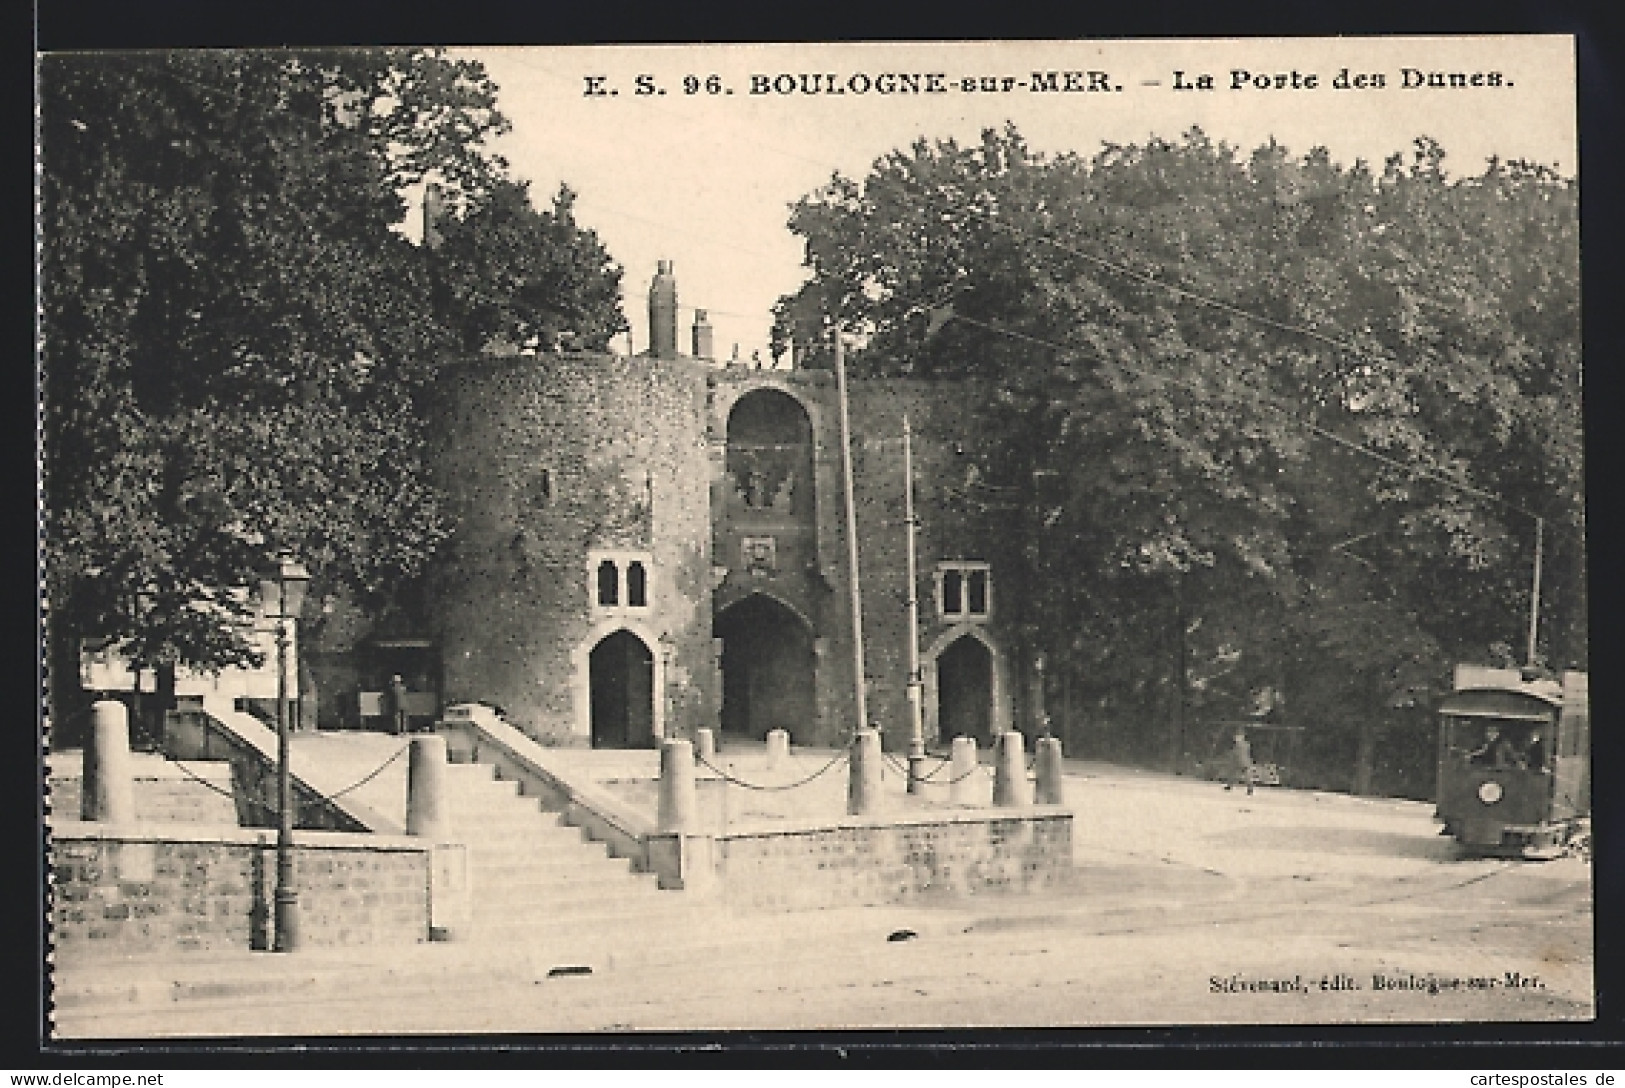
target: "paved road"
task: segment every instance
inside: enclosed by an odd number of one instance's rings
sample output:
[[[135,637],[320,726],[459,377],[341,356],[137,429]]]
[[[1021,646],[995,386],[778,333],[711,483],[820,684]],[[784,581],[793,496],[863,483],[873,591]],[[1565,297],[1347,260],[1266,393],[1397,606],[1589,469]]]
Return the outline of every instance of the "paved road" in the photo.
[[[747,1028],[992,1026],[1579,1019],[1593,1014],[1590,867],[1582,857],[1534,863],[1459,858],[1451,841],[1438,836],[1427,805],[1268,789],[1250,797],[1212,784],[1092,765],[1070,765],[1066,799],[1077,815],[1078,888],[1066,894],[1031,898],[977,897],[896,907],[719,919],[717,941],[674,952],[665,962],[602,959],[590,975],[548,975],[549,958],[527,959],[519,949],[480,962],[478,951],[438,945],[391,958],[351,954],[340,983],[218,1000],[107,1008],[63,1017],[64,1032],[95,1035],[509,1032]],[[221,967],[238,975],[263,970],[264,955]],[[887,940],[901,928],[914,931],[912,939]]]

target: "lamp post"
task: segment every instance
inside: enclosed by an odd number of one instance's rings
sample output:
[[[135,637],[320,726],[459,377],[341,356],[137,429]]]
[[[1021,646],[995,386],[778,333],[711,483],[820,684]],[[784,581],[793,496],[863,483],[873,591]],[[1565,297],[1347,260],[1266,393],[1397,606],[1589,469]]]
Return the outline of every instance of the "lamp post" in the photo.
[[[290,751],[290,716],[288,710],[288,680],[289,620],[296,622],[310,576],[304,566],[288,555],[278,559],[274,574],[261,580],[262,601],[275,604],[276,686],[278,821],[276,848],[276,886],[274,896],[274,952],[293,952],[298,948],[298,897],[293,874],[292,839],[294,812]]]
[[[905,412],[903,419],[903,441],[905,492],[907,607],[908,638],[907,645],[909,735],[907,792],[915,794],[923,792],[925,755],[923,733],[923,688],[919,658],[916,535],[918,524],[915,514],[911,432],[909,417]]]

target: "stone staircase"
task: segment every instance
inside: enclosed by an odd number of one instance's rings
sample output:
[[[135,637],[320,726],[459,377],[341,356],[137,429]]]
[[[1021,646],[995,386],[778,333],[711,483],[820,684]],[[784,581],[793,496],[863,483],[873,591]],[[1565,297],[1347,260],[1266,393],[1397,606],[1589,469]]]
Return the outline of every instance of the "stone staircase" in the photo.
[[[448,838],[468,843],[473,897],[472,917],[467,939],[478,944],[590,950],[611,942],[623,946],[629,937],[699,922],[703,916],[682,892],[660,892],[655,875],[632,873],[630,860],[612,858],[605,843],[588,841],[580,829],[563,824],[560,813],[542,811],[536,798],[519,795],[517,782],[496,779],[493,766],[477,763],[447,764],[445,808]]]

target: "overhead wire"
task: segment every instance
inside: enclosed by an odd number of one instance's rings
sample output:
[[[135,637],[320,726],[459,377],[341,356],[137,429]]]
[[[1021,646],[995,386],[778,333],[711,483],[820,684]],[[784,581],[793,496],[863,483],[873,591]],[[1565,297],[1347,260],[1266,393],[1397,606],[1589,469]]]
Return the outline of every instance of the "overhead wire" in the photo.
[[[1542,519],[1539,515],[1501,496],[1458,480],[1425,466],[1405,462],[1342,436],[1296,413],[1290,408],[1266,397],[1260,401],[1267,407],[1286,415],[1294,422],[1320,437],[1351,451],[1373,459],[1408,474],[1430,479],[1465,493],[1497,504],[1534,519]],[[1009,336],[1066,354],[1098,359],[1075,348],[1019,333],[954,312],[949,320],[958,320],[997,334]],[[1143,376],[1151,376],[1146,369],[1118,360],[1116,364]],[[1263,391],[1241,379],[1252,392],[1259,393]]]
[[[1301,324],[1284,322],[1151,275],[1069,245],[1050,235],[1036,235],[986,213],[982,218],[988,225],[1017,236],[1027,242],[1046,245],[1137,281],[1245,320],[1291,334],[1312,339],[1359,359],[1393,365],[1396,360]],[[1464,482],[1425,466],[1407,463],[1337,434],[1308,419],[1295,415],[1295,420],[1313,433],[1351,451],[1371,458],[1401,471],[1433,480],[1469,495],[1495,503],[1540,522],[1544,517],[1497,494]],[[951,311],[948,319],[959,319],[995,332],[1072,354],[1080,354],[1076,349],[1051,343],[1012,330],[1002,329]],[[1267,398],[1264,403],[1278,411],[1291,411]],[[1242,383],[1255,393],[1263,392],[1243,378]],[[967,204],[972,212],[983,211],[974,204]],[[1143,369],[1128,367],[1144,375]]]
[[[1360,359],[1392,364],[1394,360],[1340,338],[1300,324],[1278,320],[1066,243],[1051,235],[1037,235],[1000,219],[971,202],[965,202],[970,213],[982,213],[981,222],[1031,243],[1050,246],[1074,257],[1175,296],[1278,331],[1310,339]],[[1325,440],[1407,474],[1425,478],[1537,520],[1545,518],[1501,496],[1423,465],[1409,463],[1347,438],[1297,414],[1291,409],[1267,398],[1262,402]],[[1076,348],[975,319],[953,310],[948,320],[958,320],[1011,339],[1074,356],[1092,357]],[[654,220],[612,206],[603,206],[606,212],[665,230],[704,238],[708,243],[758,256],[768,256],[763,252]],[[521,49],[510,55],[523,66],[559,79],[573,78],[530,59]],[[241,89],[207,84],[166,67],[164,71],[174,79],[238,97]],[[824,165],[804,156],[751,137],[747,141],[760,149],[816,165]],[[717,308],[688,306],[682,308],[744,319],[747,315]],[[944,301],[917,304],[908,313],[941,306]],[[650,106],[677,116],[665,103],[649,102]],[[1118,362],[1130,370],[1149,377],[1147,370]],[[944,300],[950,302],[954,291],[950,287]],[[1254,393],[1263,392],[1242,379]]]

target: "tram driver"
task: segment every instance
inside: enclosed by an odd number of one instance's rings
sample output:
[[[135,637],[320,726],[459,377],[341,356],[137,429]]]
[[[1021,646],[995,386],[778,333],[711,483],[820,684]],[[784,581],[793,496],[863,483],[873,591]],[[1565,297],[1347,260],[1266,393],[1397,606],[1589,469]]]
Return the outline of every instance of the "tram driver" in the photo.
[[[1515,744],[1512,737],[1499,726],[1491,724],[1485,727],[1484,742],[1481,746],[1469,753],[1469,762],[1475,765],[1507,769],[1516,765],[1518,761],[1518,748]]]

